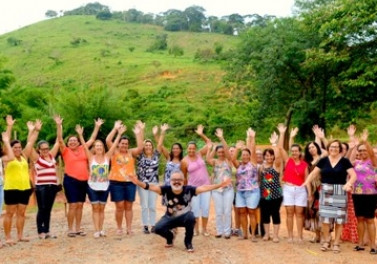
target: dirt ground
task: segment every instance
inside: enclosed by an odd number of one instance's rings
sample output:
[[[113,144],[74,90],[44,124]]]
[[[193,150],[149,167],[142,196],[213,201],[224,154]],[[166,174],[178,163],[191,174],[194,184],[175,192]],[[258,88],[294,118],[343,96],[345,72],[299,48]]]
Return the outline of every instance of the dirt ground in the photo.
[[[377,255],[369,255],[369,247],[363,252],[352,252],[353,244],[346,242],[341,244],[342,253],[336,254],[329,252],[321,252],[319,244],[310,244],[311,233],[305,231],[304,236],[305,242],[301,244],[290,244],[285,241],[287,236],[285,225],[284,209],[282,212],[282,222],[280,235],[281,239],[280,243],[266,242],[260,239],[256,244],[249,240],[238,240],[235,236],[228,240],[221,238],[215,238],[214,210],[212,205],[209,224],[210,237],[200,236],[194,237],[193,243],[195,250],[194,254],[186,253],[183,241],[184,229],[179,229],[174,248],[164,249],[165,240],[154,234],[146,235],[141,232],[141,212],[138,197],[134,205],[133,235],[124,235],[120,240],[115,234],[116,228],[114,216],[114,206],[110,201],[106,207],[105,226],[107,238],[94,239],[91,217],[91,208],[89,203],[85,203],[82,225],[87,233],[87,237],[67,238],[67,227],[62,198],[59,198],[53,210],[51,224],[51,232],[57,235],[57,239],[38,240],[35,221],[36,207],[30,206],[28,212],[25,227],[25,235],[30,238],[30,242],[19,242],[13,246],[4,246],[0,251],[0,263],[56,263],[143,263],[177,263],[181,264],[188,263],[192,264],[253,263],[303,263],[307,264],[322,263],[344,264],[351,263],[377,263]],[[164,214],[164,208],[158,200],[158,218]],[[16,238],[16,231],[13,227],[12,235]],[[3,230],[0,237],[4,241]]]

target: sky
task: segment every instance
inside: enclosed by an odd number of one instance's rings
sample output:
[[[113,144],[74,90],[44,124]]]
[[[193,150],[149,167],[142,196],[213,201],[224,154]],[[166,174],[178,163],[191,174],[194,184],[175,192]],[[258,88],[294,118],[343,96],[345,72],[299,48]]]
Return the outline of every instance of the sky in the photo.
[[[243,15],[256,13],[260,15],[268,14],[282,17],[291,15],[294,2],[294,0],[233,0],[229,1],[209,0],[95,0],[91,1],[73,0],[0,0],[0,34],[16,30],[24,26],[46,19],[44,14],[47,10],[62,11],[71,10],[91,2],[100,2],[101,4],[109,6],[112,11],[122,11],[134,8],[145,13],[152,13],[157,14],[172,9],[184,10],[186,8],[193,5],[197,5],[202,7],[206,10],[205,15],[210,16],[214,15],[219,17],[236,13]]]

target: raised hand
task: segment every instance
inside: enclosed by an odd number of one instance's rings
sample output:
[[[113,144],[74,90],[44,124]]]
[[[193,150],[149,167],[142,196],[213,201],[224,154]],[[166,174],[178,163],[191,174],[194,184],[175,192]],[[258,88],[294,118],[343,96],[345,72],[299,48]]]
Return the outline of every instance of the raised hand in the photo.
[[[325,138],[325,134],[324,129],[319,127],[317,133],[317,135],[320,139],[324,139]]]
[[[11,115],[7,115],[6,118],[6,122],[7,126],[13,126],[16,120],[14,119],[13,118]]]
[[[100,127],[104,124],[104,120],[100,118],[99,117],[96,121],[95,119],[95,125],[96,127]]]
[[[223,130],[221,128],[217,128],[215,134],[219,139],[222,139],[223,137]]]
[[[283,123],[279,123],[277,127],[278,130],[280,134],[285,133],[287,128]]]
[[[352,123],[347,129],[347,133],[351,138],[355,136],[356,129],[356,125],[355,127]]]
[[[120,120],[116,120],[118,121],[115,121],[114,125],[114,129],[118,130],[122,125],[122,121]]]
[[[247,132],[245,133],[247,133],[247,137],[249,137],[254,138],[256,133],[252,128],[248,128]]]
[[[77,124],[75,128],[75,130],[77,133],[77,134],[82,136],[84,131],[84,128],[78,124]]]
[[[213,149],[211,148],[215,145],[211,142],[213,141],[208,141],[206,144],[208,150]]]
[[[139,125],[137,124],[139,123],[136,123],[133,129],[134,134],[137,135],[141,133],[141,129]]]
[[[152,133],[155,137],[158,133],[158,129],[159,129],[157,125],[153,127],[152,129]]]
[[[137,120],[136,124],[137,128],[138,126],[140,130],[144,130],[145,128],[145,123],[140,120]]]
[[[35,128],[35,123],[33,121],[29,121],[26,123],[28,130],[29,131],[33,131]]]
[[[195,131],[199,136],[202,135],[203,135],[204,127],[204,126],[200,124],[201,125],[198,125],[196,130]]]
[[[369,135],[369,131],[366,129],[364,129],[361,135],[361,140],[366,141],[367,141]]]
[[[57,126],[58,125],[62,125],[63,121],[63,117],[62,119],[60,115],[56,115],[54,116],[54,120]]]
[[[241,149],[245,148],[245,142],[243,141],[237,141],[236,146],[237,149]]]
[[[125,125],[120,125],[118,129],[117,130],[119,134],[122,134],[126,132],[127,128]]]
[[[36,131],[40,131],[43,123],[42,122],[41,120],[37,119],[35,122],[35,129]]]
[[[292,128],[290,133],[290,137],[292,138],[296,137],[297,134],[299,130],[296,126],[295,128]]]
[[[160,128],[162,132],[166,132],[169,128],[169,125],[165,123],[164,124],[160,126]]]
[[[274,131],[271,135],[269,139],[269,140],[271,144],[272,145],[276,145],[278,141],[279,136],[278,136],[276,132]]]

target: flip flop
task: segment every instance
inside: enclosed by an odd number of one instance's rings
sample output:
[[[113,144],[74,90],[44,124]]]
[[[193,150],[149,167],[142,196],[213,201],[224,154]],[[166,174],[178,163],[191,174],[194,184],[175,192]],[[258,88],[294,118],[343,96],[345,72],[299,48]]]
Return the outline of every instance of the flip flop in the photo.
[[[68,232],[67,236],[72,238],[76,237],[76,233],[74,232]]]
[[[30,240],[26,238],[21,238],[17,240],[19,241],[17,242],[29,242]]]
[[[81,236],[86,236],[86,232],[82,230],[81,230],[77,232],[76,231],[76,235]]]

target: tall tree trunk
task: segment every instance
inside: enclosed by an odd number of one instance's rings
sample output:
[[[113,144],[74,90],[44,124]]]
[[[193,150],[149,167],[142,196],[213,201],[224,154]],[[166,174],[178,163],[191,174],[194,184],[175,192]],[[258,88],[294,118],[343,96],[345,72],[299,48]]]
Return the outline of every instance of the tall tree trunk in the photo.
[[[290,107],[286,113],[285,117],[285,121],[284,124],[287,128],[285,135],[284,145],[284,149],[287,150],[288,150],[289,146],[289,133],[290,129],[289,129],[291,121],[291,120],[293,113],[293,106],[290,106]]]

